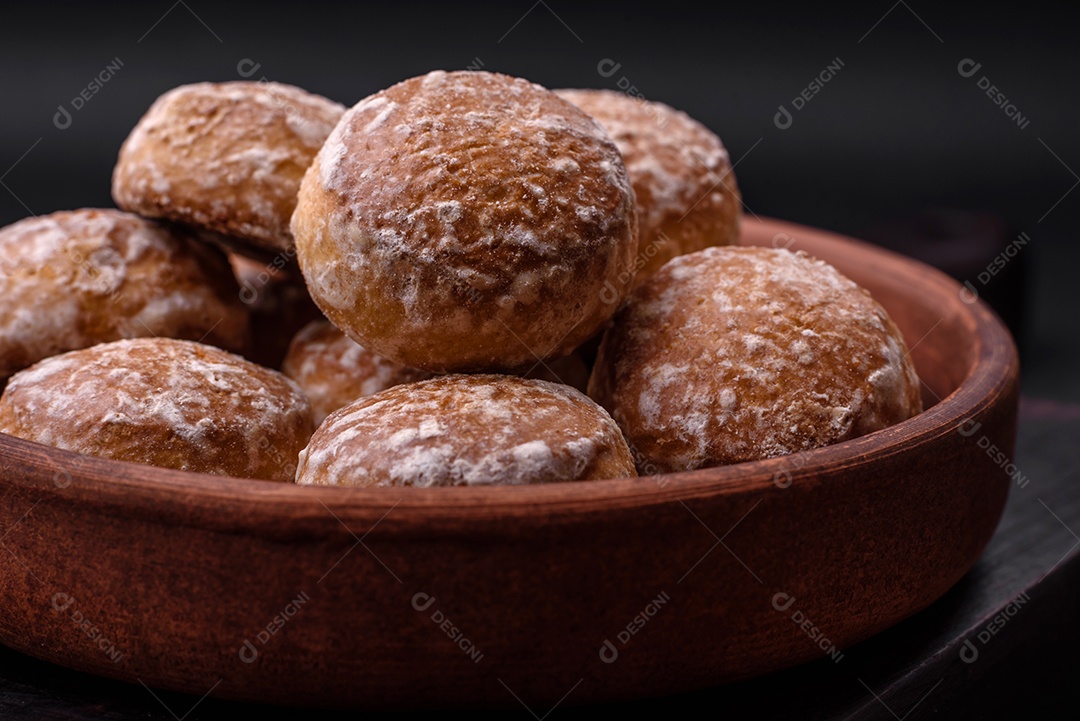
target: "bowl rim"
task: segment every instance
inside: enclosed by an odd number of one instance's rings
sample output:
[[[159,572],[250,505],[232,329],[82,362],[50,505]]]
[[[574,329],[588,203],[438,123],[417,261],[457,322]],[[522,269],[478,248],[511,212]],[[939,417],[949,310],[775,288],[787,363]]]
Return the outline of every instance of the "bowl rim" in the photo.
[[[1015,343],[1002,322],[980,298],[971,303],[962,300],[973,344],[966,376],[951,393],[926,410],[893,426],[828,446],[774,458],[682,472],[630,478],[518,486],[367,488],[298,485],[175,470],[79,454],[0,433],[0,483],[33,486],[45,495],[59,496],[127,513],[151,511],[183,525],[265,529],[267,519],[345,525],[345,520],[387,519],[388,530],[439,519],[528,517],[567,518],[616,509],[631,509],[704,497],[757,493],[781,487],[776,481],[783,473],[785,488],[810,487],[820,472],[870,462],[935,440],[983,411],[1008,390],[1020,371]],[[853,251],[889,259],[924,282],[959,295],[963,286],[943,273],[916,260],[837,233],[769,218],[743,222],[790,233],[809,232],[828,241],[849,244]],[[30,470],[12,475],[7,466]]]

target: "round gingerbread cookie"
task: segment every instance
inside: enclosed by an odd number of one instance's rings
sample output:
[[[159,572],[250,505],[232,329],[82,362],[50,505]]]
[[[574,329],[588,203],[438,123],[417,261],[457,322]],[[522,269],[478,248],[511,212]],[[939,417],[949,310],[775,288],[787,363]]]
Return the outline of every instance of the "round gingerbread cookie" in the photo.
[[[611,412],[634,450],[640,472],[671,472],[779,456],[846,440],[895,424],[921,411],[920,386],[903,337],[884,309],[864,290],[829,265],[803,253],[752,247],[711,248],[676,258],[637,288],[604,336],[589,385],[590,395]]]
[[[561,384],[509,376],[480,374],[476,375],[450,375],[394,387],[359,400],[331,414],[313,436],[300,461],[296,483],[308,485],[391,486],[450,486],[515,485],[636,476],[633,460],[620,431],[607,413],[580,392]]]
[[[314,431],[310,405],[298,386],[281,374],[214,347],[188,341],[158,338],[144,338],[107,343],[49,358],[12,376],[0,399],[0,432],[75,452],[138,463],[197,472],[287,482],[293,480],[299,454]]]
[[[0,230],[0,380],[22,368],[51,355],[122,338],[158,336],[199,340],[242,353],[248,347],[249,317],[224,253],[194,239],[187,231],[116,210],[81,209],[25,219]]]
[[[609,319],[630,287],[637,239],[633,194],[619,151],[596,121],[549,90],[524,80],[494,73],[436,71],[376,93],[346,112],[304,177],[292,223],[300,265],[313,299],[332,322],[365,348],[404,365],[434,371],[515,371],[569,353]]]
[[[283,372],[302,387],[312,404],[317,427],[332,412],[359,398],[377,393],[399,384],[427,379],[432,373],[406,367],[370,352],[325,320],[314,320],[301,329],[292,340],[282,366]]]
[[[231,238],[234,247],[290,253],[293,245],[288,223],[295,206],[300,179],[345,108],[338,103],[289,85],[268,82],[238,81],[222,83],[202,83],[180,86],[162,95],[140,120],[122,146],[113,175],[113,197],[119,207],[147,216],[187,223]]]
[[[302,328],[292,340],[282,366],[283,372],[299,384],[312,402],[317,426],[332,412],[361,397],[373,394],[402,383],[414,382],[432,377],[431,372],[408,368],[370,352],[324,319],[316,319]],[[590,370],[578,353],[574,352],[561,358],[545,362],[536,362],[532,368],[525,372],[524,377],[565,384],[585,393]]]
[[[297,382],[311,401],[317,427],[331,413],[358,398],[384,391],[395,385],[425,380],[432,377],[432,372],[401,365],[369,351],[322,317],[300,329],[289,345],[282,367],[284,374]],[[566,384],[584,393],[589,383],[589,369],[576,352],[545,363],[538,363],[525,373],[525,377]]]
[[[713,246],[733,245],[738,241],[741,216],[741,198],[727,151],[717,135],[685,113],[660,102],[650,101],[611,90],[556,90],[561,97],[572,102],[594,117],[608,132],[622,154],[636,195],[639,223],[639,239],[636,282],[640,283],[673,257]]]

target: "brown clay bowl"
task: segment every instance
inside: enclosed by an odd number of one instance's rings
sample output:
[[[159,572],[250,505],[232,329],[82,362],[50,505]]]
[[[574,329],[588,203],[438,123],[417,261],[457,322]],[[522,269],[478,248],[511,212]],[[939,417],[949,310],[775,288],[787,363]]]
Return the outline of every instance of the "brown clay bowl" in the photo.
[[[998,319],[981,302],[964,303],[957,283],[917,262],[826,232],[772,221],[745,223],[744,244],[792,246],[823,258],[872,292],[902,328],[925,386],[926,412],[866,437],[790,457],[664,476],[523,488],[351,489],[302,487],[186,473],[85,457],[0,435],[0,641],[20,651],[78,670],[193,694],[302,705],[372,707],[546,704],[611,700],[672,693],[730,682],[831,655],[921,610],[947,591],[976,561],[998,522],[1010,481],[984,449],[990,442],[1011,455],[1015,436],[1018,364],[1014,343]]]

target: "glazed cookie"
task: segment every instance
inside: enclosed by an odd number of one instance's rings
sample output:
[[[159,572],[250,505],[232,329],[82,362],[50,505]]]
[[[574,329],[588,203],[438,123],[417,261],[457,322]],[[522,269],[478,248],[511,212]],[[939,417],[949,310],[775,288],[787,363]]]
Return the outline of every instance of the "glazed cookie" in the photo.
[[[107,341],[144,336],[161,336],[200,340],[235,351],[245,351],[249,339],[248,316],[224,253],[191,238],[188,232],[120,211],[84,209],[28,218],[0,230],[0,369],[0,379],[49,356]]]
[[[282,365],[282,370],[302,387],[313,406],[317,426],[332,412],[355,400],[403,383],[414,382],[432,377],[432,373],[403,366],[368,351],[323,318],[309,323],[293,338]],[[589,368],[575,351],[568,356],[542,363],[538,362],[523,376],[569,385],[583,392],[587,387]]]
[[[288,223],[295,206],[300,179],[344,110],[342,105],[292,86],[268,82],[240,81],[179,86],[161,96],[141,119],[122,146],[113,176],[113,197],[119,207],[147,216],[186,223],[244,241],[236,247],[247,245],[270,252],[289,251],[293,245]]]
[[[621,156],[602,128],[580,109],[546,89],[524,80],[488,72],[436,72],[405,81],[367,98],[346,113],[304,177],[292,223],[300,265],[313,299],[334,324],[367,349],[404,365],[434,371],[516,370],[569,353],[609,319],[628,290],[637,241],[633,194]]]
[[[603,409],[576,390],[563,385],[513,376],[482,375],[451,375],[398,386],[357,401],[331,414],[316,432],[301,457],[296,483],[311,485],[412,486],[516,485],[636,476],[632,457],[619,429]]]
[[[317,426],[332,412],[359,398],[373,394],[399,384],[427,379],[431,373],[405,367],[368,351],[325,320],[315,320],[308,324],[293,338],[283,363],[283,371],[302,387],[312,404]]]
[[[662,103],[649,101],[611,90],[582,90],[556,90],[559,95],[591,115],[606,129],[621,152],[636,195],[639,223],[639,243],[636,263],[637,283],[643,281],[673,257],[708,247],[735,244],[740,236],[741,199],[727,151],[716,134],[684,113]]]
[[[640,469],[670,472],[784,455],[850,439],[896,423],[922,411],[919,383],[902,335],[881,306],[865,291],[829,265],[801,253],[761,248],[712,248],[676,258],[636,289],[604,337],[589,385],[590,395],[610,411],[634,449]]]
[[[0,400],[0,432],[76,452],[119,460],[204,473],[280,481],[292,481],[298,456],[313,431],[310,405],[298,386],[283,375],[213,347],[187,341],[153,338],[143,338],[107,343],[49,358],[12,376]]]

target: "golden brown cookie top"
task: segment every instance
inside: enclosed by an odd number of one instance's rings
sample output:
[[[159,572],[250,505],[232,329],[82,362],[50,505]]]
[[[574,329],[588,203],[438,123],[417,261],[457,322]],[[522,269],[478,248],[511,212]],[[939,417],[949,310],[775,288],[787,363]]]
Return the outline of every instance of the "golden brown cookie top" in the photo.
[[[49,358],[11,377],[0,401],[0,431],[63,449],[115,459],[205,473],[291,482],[298,455],[313,431],[310,405],[297,385],[283,375],[222,350],[194,342],[157,338],[143,338],[111,342]]]
[[[371,350],[404,363],[436,370],[503,368],[532,363],[572,330],[574,334],[551,355],[565,354],[611,314],[597,292],[576,290],[614,280],[629,267],[637,243],[632,191],[618,150],[597,123],[571,103],[526,80],[493,73],[436,71],[377,92],[348,111],[329,137],[302,183],[299,209],[293,219],[301,266],[314,299],[333,322]],[[407,346],[418,334],[445,348],[472,336],[473,356],[442,363],[409,357]],[[376,319],[362,318],[373,294],[387,301]],[[516,356],[502,363],[489,360],[509,350]],[[508,328],[518,335],[525,348],[509,339]]]
[[[316,425],[320,424],[330,413],[359,398],[373,394],[402,383],[423,380],[431,376],[429,372],[408,368],[370,352],[327,321],[318,319],[304,326],[292,340],[282,366],[283,372],[302,387],[314,407]]]
[[[621,152],[636,195],[639,222],[639,282],[677,255],[717,245],[728,245],[737,243],[742,210],[741,198],[727,150],[714,132],[685,113],[664,104],[610,90],[571,90],[555,91],[594,117],[607,131]]]
[[[186,231],[112,209],[81,209],[25,219],[0,230],[0,379],[53,354],[121,338],[157,335],[201,340],[233,350],[244,350],[248,337],[248,318],[226,258],[220,251],[196,240]]]
[[[618,428],[604,410],[578,391],[560,384],[507,376],[478,374],[444,376],[421,382],[401,385],[355,402],[328,416],[302,455],[297,480],[300,484],[378,486],[514,485],[634,476],[633,460]]]
[[[800,252],[748,247],[711,248],[674,259],[633,293],[602,342],[589,393],[613,413],[631,444],[661,470],[682,470],[788,454],[855,437],[895,423],[921,411],[919,383],[902,336],[882,307],[864,290],[829,265]]]
[[[300,179],[345,108],[339,104],[289,85],[268,82],[238,81],[222,83],[200,83],[177,87],[158,98],[129,135],[121,149],[113,177],[113,196],[120,207],[151,217],[163,217],[243,239],[269,251],[289,250],[293,244],[288,222],[295,206]]]
[[[604,127],[621,152],[636,194],[643,230],[658,228],[673,215],[681,216],[712,193],[721,194],[735,185],[728,153],[717,135],[684,112],[657,101],[649,101],[612,90],[564,89],[556,92],[592,116]],[[737,198],[727,201],[739,204]]]

